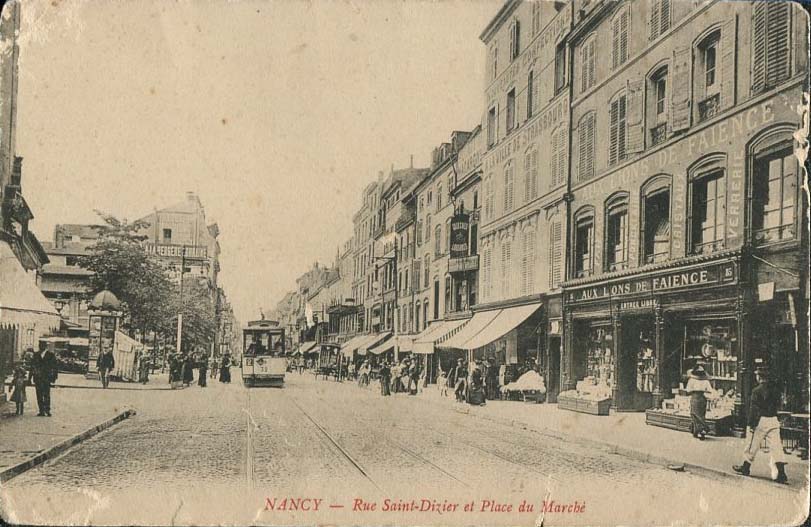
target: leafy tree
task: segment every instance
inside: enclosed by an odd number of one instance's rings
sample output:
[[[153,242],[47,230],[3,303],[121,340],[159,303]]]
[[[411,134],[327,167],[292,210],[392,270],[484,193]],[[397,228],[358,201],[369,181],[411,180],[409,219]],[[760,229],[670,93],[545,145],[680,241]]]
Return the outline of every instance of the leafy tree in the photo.
[[[214,301],[205,280],[198,277],[184,277],[183,284],[183,295],[182,304],[183,322],[182,349],[187,350],[192,350],[199,346],[207,350],[213,341],[217,327]],[[177,320],[176,310],[173,319],[176,326]],[[179,292],[177,293],[177,301],[174,305],[179,303]]]

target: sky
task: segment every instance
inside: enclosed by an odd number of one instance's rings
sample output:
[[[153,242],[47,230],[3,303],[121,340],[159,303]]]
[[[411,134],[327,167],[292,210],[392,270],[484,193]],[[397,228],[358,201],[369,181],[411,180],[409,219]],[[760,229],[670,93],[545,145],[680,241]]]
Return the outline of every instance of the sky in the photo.
[[[360,206],[361,190],[382,171],[408,166],[413,153],[415,166],[428,166],[432,148],[449,139],[452,130],[470,130],[480,122],[483,111],[484,47],[478,36],[501,5],[496,0],[398,1],[200,1],[192,2],[27,0],[23,3],[20,48],[17,154],[23,156],[23,192],[35,215],[31,228],[41,241],[51,240],[56,223],[97,223],[94,208],[133,220],[183,199],[186,191],[198,192],[210,221],[220,224],[221,281],[240,320],[255,319],[260,307],[272,307],[314,262],[331,265],[337,250],[353,234],[352,215]]]

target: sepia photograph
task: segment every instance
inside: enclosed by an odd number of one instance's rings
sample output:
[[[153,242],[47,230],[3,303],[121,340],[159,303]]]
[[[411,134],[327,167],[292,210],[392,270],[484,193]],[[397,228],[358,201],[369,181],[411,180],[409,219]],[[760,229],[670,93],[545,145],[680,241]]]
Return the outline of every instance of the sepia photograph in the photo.
[[[809,86],[809,3],[784,0],[0,0],[0,525],[153,526],[795,526],[809,522]]]

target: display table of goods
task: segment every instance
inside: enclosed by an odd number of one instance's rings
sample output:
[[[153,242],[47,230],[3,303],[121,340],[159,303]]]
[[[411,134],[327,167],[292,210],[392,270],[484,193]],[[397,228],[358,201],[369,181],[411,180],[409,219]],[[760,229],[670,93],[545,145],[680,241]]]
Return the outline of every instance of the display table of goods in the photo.
[[[561,392],[558,396],[558,407],[562,409],[595,415],[609,415],[609,411],[612,403],[610,386],[597,382],[592,378],[587,378],[577,383],[575,390]]]
[[[646,411],[646,424],[657,426],[688,432],[692,432],[692,421],[690,415],[690,397],[682,393],[664,401],[661,409],[650,409]],[[708,429],[706,434],[714,436],[724,436],[729,434],[733,424],[732,410],[734,406],[734,392],[730,391],[727,395],[716,392],[708,397],[705,419]]]
[[[526,402],[540,403],[545,401],[546,395],[546,390],[544,380],[537,372],[531,370],[525,373],[516,381],[508,384],[501,387],[501,393],[503,397],[509,400],[522,400]]]

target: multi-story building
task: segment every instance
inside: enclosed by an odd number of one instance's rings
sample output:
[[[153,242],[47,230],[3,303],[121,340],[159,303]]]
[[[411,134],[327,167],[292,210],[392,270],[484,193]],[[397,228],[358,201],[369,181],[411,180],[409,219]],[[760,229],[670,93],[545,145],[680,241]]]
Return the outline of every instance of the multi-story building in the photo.
[[[568,114],[569,100],[566,61],[566,40],[572,21],[572,4],[560,2],[527,2],[507,0],[480,36],[486,48],[485,108],[482,129],[484,144],[481,165],[481,213],[478,225],[479,281],[477,304],[470,322],[438,347],[466,351],[471,358],[493,360],[496,365],[506,365],[507,378],[514,378],[524,368],[542,368],[548,384],[551,377],[545,366],[555,362],[560,345],[560,283],[563,278],[564,247],[562,234],[566,228],[566,178],[568,167],[569,125]]]
[[[649,1],[594,2],[575,0],[576,23],[570,35],[572,148],[568,278],[565,284],[565,342],[561,376],[563,390],[574,390],[585,377],[608,390],[616,410],[658,409],[678,389],[684,374],[699,361],[705,362],[713,387],[726,395],[717,404],[730,410],[738,433],[742,433],[755,364],[766,363],[785,385],[784,404],[787,409],[807,412],[807,336],[808,274],[807,201],[803,193],[796,132],[804,127],[799,109],[808,78],[807,15],[791,2]]]
[[[60,316],[37,287],[38,272],[48,260],[47,255],[34,234],[29,229],[29,222],[34,216],[23,195],[22,158],[17,155],[16,146],[19,39],[21,3],[4,1],[0,2],[2,13],[0,19],[0,36],[4,45],[0,60],[0,128],[0,277],[0,382],[10,371],[13,363],[20,360],[24,349],[37,346],[38,338],[60,327]]]
[[[87,255],[89,250],[99,239],[99,227],[93,225],[59,224],[55,226],[53,242],[42,242],[50,261],[42,267],[40,289],[64,319],[72,324],[88,330],[88,306],[93,294],[90,283],[92,272],[79,266],[80,258]]]

